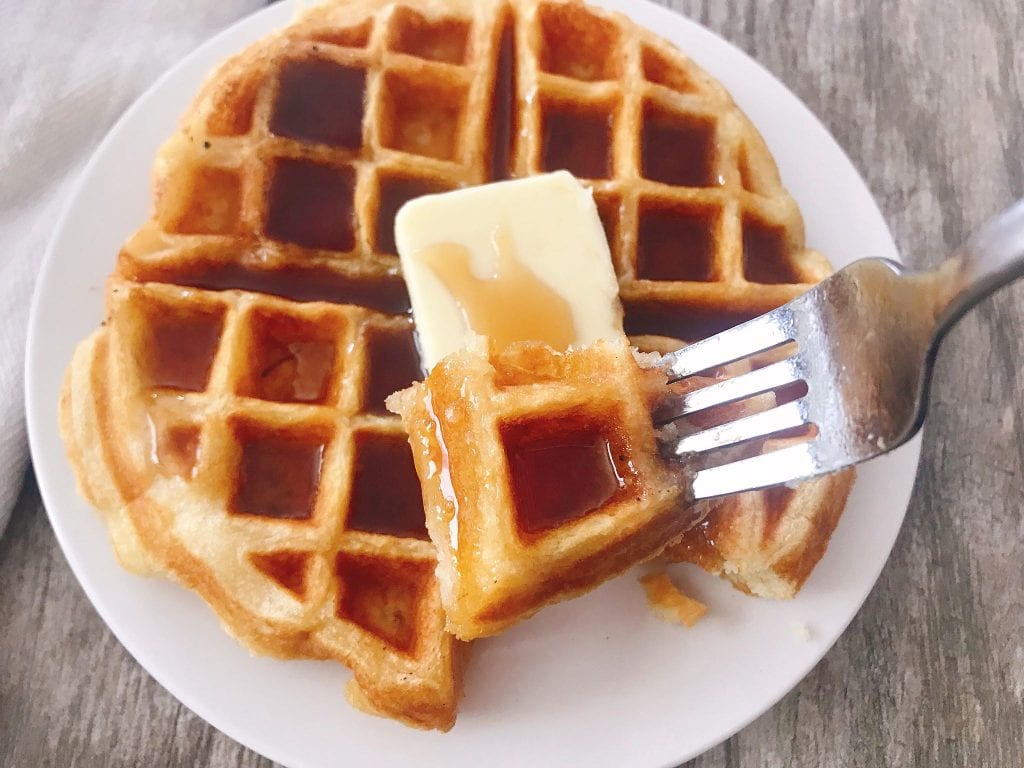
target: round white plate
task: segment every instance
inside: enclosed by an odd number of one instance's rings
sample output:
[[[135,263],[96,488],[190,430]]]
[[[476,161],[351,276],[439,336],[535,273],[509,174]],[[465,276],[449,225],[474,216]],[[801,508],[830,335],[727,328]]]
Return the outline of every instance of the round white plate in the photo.
[[[908,504],[919,454],[917,442],[864,467],[826,555],[798,598],[786,603],[750,599],[693,567],[677,566],[676,574],[693,594],[711,606],[707,618],[691,631],[663,623],[650,614],[634,574],[617,579],[583,598],[555,606],[497,638],[476,643],[457,724],[449,734],[420,732],[352,710],[342,696],[348,673],[341,665],[323,662],[286,662],[252,657],[224,633],[212,613],[197,596],[167,581],[132,576],[117,566],[100,520],[78,495],[58,432],[56,413],[62,376],[74,346],[101,321],[102,285],[123,240],[144,220],[150,207],[149,173],[157,147],[172,131],[203,78],[218,61],[290,20],[295,6],[280,3],[251,16],[204,44],[158,81],[116,124],[89,163],[56,231],[38,283],[30,325],[27,359],[27,413],[36,475],[58,539],[86,593],[119,640],[154,677],[193,711],[238,741],[292,768],[313,768],[336,764],[479,766],[533,765],[674,766],[732,735],[787,693],[829,649],[859,608],[886,561]],[[891,236],[863,181],[826,130],[788,90],[749,57],[693,22],[646,2],[608,0],[604,3],[671,39],[723,82],[761,130],[805,216],[809,243],[840,265],[860,256],[898,257]]]

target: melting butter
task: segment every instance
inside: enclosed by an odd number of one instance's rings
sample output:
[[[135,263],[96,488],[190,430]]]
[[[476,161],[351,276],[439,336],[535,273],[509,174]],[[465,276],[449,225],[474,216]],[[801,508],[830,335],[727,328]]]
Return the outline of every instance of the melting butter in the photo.
[[[575,341],[576,329],[572,307],[565,297],[542,281],[518,257],[507,228],[500,227],[494,231],[492,241],[497,258],[493,273],[482,279],[471,270],[471,253],[465,246],[452,242],[428,246],[416,256],[434,272],[459,306],[465,325],[475,333],[486,336],[502,347],[521,341],[542,341],[556,349],[565,350]]]
[[[560,172],[420,197],[405,204],[396,217],[395,237],[413,309],[423,361],[428,370],[442,358],[461,348],[472,333],[489,336],[500,345],[526,340],[542,341],[559,350],[622,337],[622,313],[610,251],[592,194],[567,172]]]

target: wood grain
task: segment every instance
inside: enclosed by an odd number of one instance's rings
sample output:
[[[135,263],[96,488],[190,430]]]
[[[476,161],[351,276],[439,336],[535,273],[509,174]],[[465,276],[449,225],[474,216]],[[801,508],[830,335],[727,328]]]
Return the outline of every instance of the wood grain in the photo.
[[[688,764],[697,768],[859,766],[1024,766],[1024,407],[1020,361],[1024,359],[1024,286],[997,295],[961,325],[945,345],[939,363],[915,496],[892,557],[862,611],[822,663],[776,707],[727,742]],[[826,124],[868,181],[908,261],[931,265],[946,255],[977,223],[1024,192],[1024,11],[1020,0],[892,1],[733,0],[674,0],[665,4],[700,21],[757,58],[791,87]],[[63,560],[29,477],[7,534],[0,542],[0,766],[271,766],[192,715],[143,672],[100,621]]]

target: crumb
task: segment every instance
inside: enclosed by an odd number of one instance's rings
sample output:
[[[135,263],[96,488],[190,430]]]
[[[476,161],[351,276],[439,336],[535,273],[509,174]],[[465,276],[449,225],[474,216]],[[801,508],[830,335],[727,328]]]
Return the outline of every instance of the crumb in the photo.
[[[665,572],[646,575],[639,580],[645,590],[649,606],[659,618],[671,623],[680,623],[691,628],[707,613],[707,606],[683,593],[669,578]]]
[[[670,421],[657,428],[657,434],[660,439],[667,442],[670,441],[675,441],[683,436],[682,431],[676,421]]]
[[[634,358],[637,363],[641,368],[652,369],[663,368],[667,366],[667,362],[664,356],[657,352],[642,352],[636,347],[631,347],[631,351]]]
[[[811,638],[811,633],[807,624],[801,621],[795,621],[791,623],[794,634],[799,641],[804,642],[810,642]]]
[[[407,388],[390,394],[385,401],[385,408],[392,413],[400,415],[409,408],[412,394],[412,387]]]

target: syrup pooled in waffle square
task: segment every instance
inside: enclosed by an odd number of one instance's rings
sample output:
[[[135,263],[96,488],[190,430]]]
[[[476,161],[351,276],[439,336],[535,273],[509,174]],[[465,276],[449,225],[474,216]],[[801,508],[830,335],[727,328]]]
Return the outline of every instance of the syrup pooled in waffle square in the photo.
[[[353,703],[419,726],[450,728],[458,693],[458,645],[445,633],[437,588],[430,574],[435,553],[416,522],[410,481],[380,482],[381,468],[411,477],[410,458],[398,459],[399,420],[383,412],[384,397],[419,376],[393,234],[393,217],[404,201],[423,194],[566,167],[592,186],[610,239],[630,333],[696,338],[781,303],[824,275],[825,261],[804,248],[799,210],[780,185],[774,162],[756,131],[720,86],[673,46],[623,17],[566,0],[331,0],[228,60],[211,75],[153,165],[153,216],[124,244],[108,285],[106,322],[75,351],[62,396],[61,429],[83,494],[99,509],[121,558],[129,567],[174,578],[203,595],[232,634],[258,652],[339,660],[354,669]]]
[[[439,552],[438,574],[448,630],[464,640],[493,634],[530,615],[547,604],[585,592],[636,563],[652,557],[693,523],[695,514],[687,511],[686,481],[680,466],[660,459],[650,409],[669,394],[662,371],[640,368],[625,339],[560,353],[541,343],[518,343],[498,352],[478,336],[472,346],[442,359],[423,382],[389,398],[389,406],[402,413],[423,490],[428,529]]]

